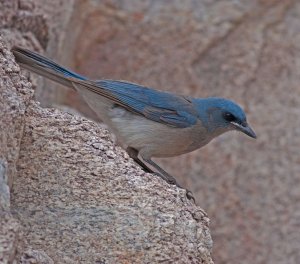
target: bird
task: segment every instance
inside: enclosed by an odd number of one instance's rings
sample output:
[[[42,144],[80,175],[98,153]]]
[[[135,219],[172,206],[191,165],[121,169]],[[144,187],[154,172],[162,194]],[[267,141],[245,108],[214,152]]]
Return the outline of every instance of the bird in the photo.
[[[181,188],[176,179],[154,162],[151,158],[164,158],[176,156],[191,152],[208,144],[211,140],[228,131],[239,131],[252,138],[256,138],[256,134],[247,121],[245,112],[238,104],[231,100],[219,97],[196,98],[158,90],[127,81],[106,79],[92,80],[80,75],[33,51],[20,47],[12,47],[12,52],[20,66],[37,74],[45,77],[77,91],[84,100],[100,119],[107,125],[109,129],[116,137],[121,146],[125,149],[131,158],[147,172],[154,173],[170,184],[175,185]],[[196,200],[188,189],[186,194],[189,199]]]

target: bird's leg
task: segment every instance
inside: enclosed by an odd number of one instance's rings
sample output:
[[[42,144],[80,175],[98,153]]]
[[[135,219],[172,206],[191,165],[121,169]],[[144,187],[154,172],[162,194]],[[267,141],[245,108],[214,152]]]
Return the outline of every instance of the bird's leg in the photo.
[[[138,156],[138,150],[135,149],[131,147],[128,147],[126,150],[128,154],[136,163],[142,167],[144,171],[149,173],[153,173],[157,175],[164,180],[170,184],[178,186],[179,188],[183,188],[177,183],[176,179],[161,168],[154,162],[150,159],[142,159],[146,162],[155,168],[158,172],[155,172],[146,165]],[[192,192],[186,189],[186,195],[189,200],[191,200],[191,198],[194,202],[195,204],[195,199],[193,196]]]
[[[145,161],[155,168],[159,173],[158,175],[163,179],[170,184],[175,185],[181,188],[181,186],[177,183],[176,179],[161,168],[154,162],[150,159],[144,159],[144,161]]]
[[[169,174],[165,171],[163,169],[150,159],[144,159],[144,161],[145,161],[155,168],[159,173],[157,175],[170,184],[175,185],[178,187],[186,190],[186,195],[189,200],[191,200],[192,199],[195,204],[195,199],[191,191],[180,186],[174,177]]]
[[[135,149],[131,147],[128,147],[126,150],[126,151],[131,158],[141,167],[142,167],[145,172],[152,173],[156,173],[148,167],[143,161],[138,158],[138,150]]]

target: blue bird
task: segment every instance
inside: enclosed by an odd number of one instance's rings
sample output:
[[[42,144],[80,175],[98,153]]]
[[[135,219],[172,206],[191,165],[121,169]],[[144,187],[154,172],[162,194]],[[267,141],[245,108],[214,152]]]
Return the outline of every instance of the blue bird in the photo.
[[[214,138],[228,131],[235,130],[240,131],[251,137],[256,138],[255,133],[247,123],[246,116],[241,107],[232,101],[222,98],[194,98],[161,91],[124,81],[110,80],[90,80],[65,68],[46,58],[34,52],[18,47],[13,47],[12,52],[21,66],[45,77],[76,90],[94,111],[116,136],[121,145],[138,164],[148,172],[155,172],[163,179],[169,183],[180,187],[175,178],[170,175],[152,161],[152,157],[172,157],[193,151],[204,146]],[[188,197],[194,199],[188,190]]]

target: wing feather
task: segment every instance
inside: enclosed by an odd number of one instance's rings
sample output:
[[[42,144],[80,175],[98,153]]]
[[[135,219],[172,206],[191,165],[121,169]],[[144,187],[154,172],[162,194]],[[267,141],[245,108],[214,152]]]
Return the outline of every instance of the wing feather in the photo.
[[[89,81],[90,84],[87,88],[110,99],[116,103],[137,114],[142,115],[151,120],[165,124],[174,127],[183,128],[191,126],[196,123],[198,118],[197,113],[190,100],[185,97],[165,92],[160,91],[128,82],[111,80],[101,80],[97,81]]]

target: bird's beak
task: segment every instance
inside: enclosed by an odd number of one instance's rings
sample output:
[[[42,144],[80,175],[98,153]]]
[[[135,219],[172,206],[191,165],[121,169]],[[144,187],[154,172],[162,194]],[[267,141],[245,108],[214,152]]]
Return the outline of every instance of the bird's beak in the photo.
[[[242,132],[250,137],[254,138],[255,140],[257,137],[254,131],[247,123],[242,124],[234,123],[236,122],[231,122],[231,123],[234,127],[237,130]]]

